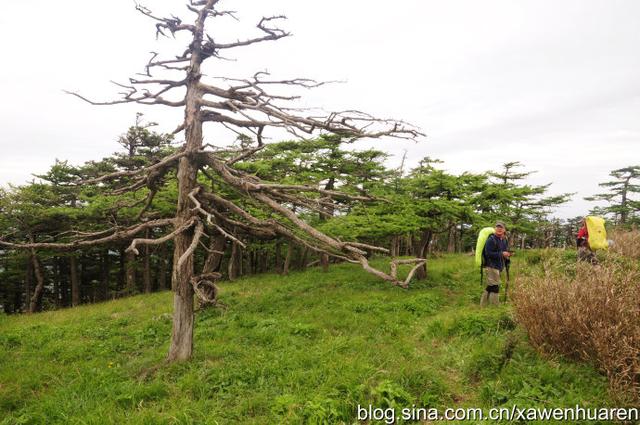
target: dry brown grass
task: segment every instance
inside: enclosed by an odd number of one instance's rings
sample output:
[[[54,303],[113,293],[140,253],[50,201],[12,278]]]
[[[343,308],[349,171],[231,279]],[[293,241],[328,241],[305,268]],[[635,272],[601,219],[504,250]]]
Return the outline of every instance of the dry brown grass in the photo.
[[[636,229],[630,231],[616,230],[610,232],[610,238],[614,241],[614,245],[612,246],[611,251],[630,258],[636,259],[640,259],[640,230]]]
[[[637,262],[612,253],[604,258],[600,265],[580,264],[567,264],[561,268],[562,261],[553,258],[545,264],[544,276],[531,276],[522,278],[518,283],[518,289],[514,294],[516,318],[525,328],[533,345],[542,352],[561,355],[574,359],[593,363],[607,375],[615,398],[627,401],[640,401],[640,269]],[[626,252],[638,252],[625,247],[619,242],[618,247]],[[624,240],[640,241],[635,235]]]

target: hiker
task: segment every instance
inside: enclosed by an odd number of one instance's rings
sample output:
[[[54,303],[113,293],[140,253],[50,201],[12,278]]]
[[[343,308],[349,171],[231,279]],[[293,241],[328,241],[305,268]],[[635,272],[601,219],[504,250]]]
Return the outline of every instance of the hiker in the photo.
[[[481,298],[481,306],[485,306],[489,304],[499,305],[499,285],[501,281],[500,275],[501,271],[509,265],[511,254],[508,249],[508,242],[506,236],[506,227],[503,222],[499,221],[495,225],[494,233],[488,237],[484,246],[483,257],[487,279],[487,285]]]
[[[590,263],[594,264],[598,261],[594,252],[591,248],[589,242],[589,235],[585,217],[583,218],[581,223],[581,227],[578,232],[576,239],[576,244],[578,252],[577,258],[579,262],[580,261],[590,262]]]

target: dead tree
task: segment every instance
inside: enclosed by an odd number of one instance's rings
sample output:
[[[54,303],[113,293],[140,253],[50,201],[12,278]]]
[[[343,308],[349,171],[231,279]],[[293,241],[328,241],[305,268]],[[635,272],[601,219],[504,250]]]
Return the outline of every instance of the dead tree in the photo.
[[[157,37],[188,33],[189,45],[176,57],[164,58],[153,52],[143,74],[117,86],[124,89],[121,99],[98,103],[77,93],[72,94],[94,105],[133,103],[180,108],[184,110],[184,119],[173,134],[184,133],[184,143],[178,151],[147,167],[109,173],[82,183],[126,182],[118,193],[148,188],[149,194],[139,216],[142,222],[126,228],[116,227],[92,234],[79,236],[73,242],[20,244],[1,242],[12,247],[75,249],[107,242],[132,239],[127,251],[138,254],[138,247],[174,241],[172,288],[174,292],[173,329],[168,361],[185,360],[192,356],[194,312],[194,293],[203,298],[216,294],[215,282],[222,275],[211,270],[209,261],[200,274],[194,272],[194,252],[201,246],[206,249],[202,237],[224,237],[237,247],[244,247],[243,235],[261,238],[284,237],[309,250],[360,265],[367,271],[395,285],[405,286],[424,259],[393,261],[390,274],[372,267],[367,258],[369,252],[389,252],[383,248],[355,242],[346,242],[330,237],[311,226],[291,210],[319,212],[329,207],[328,202],[344,200],[372,201],[366,194],[353,195],[316,187],[277,184],[263,181],[235,167],[263,148],[268,130],[285,131],[300,139],[324,132],[339,135],[348,140],[388,136],[413,139],[420,135],[416,129],[401,121],[378,119],[363,112],[352,110],[320,114],[313,110],[296,108],[295,103],[299,96],[290,93],[295,90],[320,87],[323,83],[304,78],[272,79],[267,72],[259,72],[249,78],[204,78],[201,65],[209,59],[224,59],[223,55],[229,50],[286,37],[290,34],[274,25],[285,16],[264,17],[258,22],[256,36],[224,42],[225,33],[213,37],[207,30],[207,24],[218,19],[236,19],[234,12],[217,9],[218,0],[191,0],[186,6],[194,18],[191,24],[175,16],[167,18],[159,17],[139,4],[136,9],[156,22]],[[176,170],[179,190],[176,215],[172,218],[150,220],[143,215],[159,189],[158,184],[170,170]],[[223,141],[212,146],[203,142],[203,123],[211,123],[229,129],[231,136],[253,141],[236,149],[221,149],[229,142]],[[224,182],[243,202],[232,201],[197,183],[199,173]],[[397,279],[397,264],[415,264],[409,276],[404,282]],[[164,236],[155,239],[135,237],[142,231],[169,228]],[[246,204],[262,209],[269,218],[252,214]],[[179,78],[159,78],[158,73],[171,76]]]

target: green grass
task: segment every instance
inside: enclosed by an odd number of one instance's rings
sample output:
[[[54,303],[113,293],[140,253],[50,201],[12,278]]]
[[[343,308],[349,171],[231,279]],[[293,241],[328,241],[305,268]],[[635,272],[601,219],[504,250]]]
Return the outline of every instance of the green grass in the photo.
[[[471,257],[455,254],[430,261],[428,280],[414,283],[409,291],[392,287],[350,264],[332,266],[328,274],[315,269],[285,277],[269,274],[222,283],[221,298],[228,308],[202,311],[196,315],[195,354],[191,362],[163,365],[171,330],[171,293],[160,293],[28,316],[0,317],[0,424],[64,423],[69,424],[138,423],[142,424],[313,423],[354,423],[357,404],[384,407],[436,406],[443,407],[550,406],[608,406],[607,381],[589,366],[542,358],[533,351],[511,317],[510,306],[482,310],[476,305],[481,291]]]

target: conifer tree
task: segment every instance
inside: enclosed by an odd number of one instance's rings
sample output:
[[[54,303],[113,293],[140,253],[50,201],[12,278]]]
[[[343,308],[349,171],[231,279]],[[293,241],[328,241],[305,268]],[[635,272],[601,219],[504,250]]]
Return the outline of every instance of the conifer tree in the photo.
[[[640,193],[640,166],[635,165],[622,168],[611,171],[609,175],[615,179],[601,183],[598,186],[608,189],[608,192],[598,194],[585,198],[585,200],[594,201],[605,201],[609,204],[604,207],[594,209],[593,213],[613,216],[615,223],[623,226],[628,224],[637,223],[640,219],[640,198],[635,198],[636,194]]]

